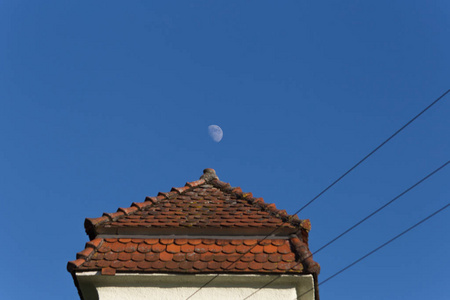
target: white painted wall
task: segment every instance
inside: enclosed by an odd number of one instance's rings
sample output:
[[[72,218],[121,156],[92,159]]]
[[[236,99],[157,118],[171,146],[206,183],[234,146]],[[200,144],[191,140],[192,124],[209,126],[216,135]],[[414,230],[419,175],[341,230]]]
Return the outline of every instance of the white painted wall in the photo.
[[[180,275],[174,274],[117,274],[113,276],[106,276],[96,272],[76,273],[85,300],[147,300],[151,299],[170,300],[184,300],[215,275],[213,274]],[[241,300],[249,295],[263,285],[278,276],[274,275],[236,275],[226,274],[218,277],[194,296],[191,300],[228,300],[232,299]],[[312,275],[283,275],[278,280],[261,290],[248,300],[293,300],[303,294],[300,300],[314,300],[314,283]]]

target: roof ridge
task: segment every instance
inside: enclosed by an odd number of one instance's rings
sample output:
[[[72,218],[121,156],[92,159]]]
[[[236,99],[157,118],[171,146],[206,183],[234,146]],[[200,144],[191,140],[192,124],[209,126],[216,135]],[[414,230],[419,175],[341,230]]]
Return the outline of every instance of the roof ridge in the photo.
[[[311,226],[309,219],[301,220],[297,214],[292,215],[288,214],[286,210],[281,210],[276,207],[275,203],[266,203],[262,197],[255,198],[251,192],[245,194],[240,187],[233,187],[228,183],[223,182],[218,179],[214,179],[209,182],[215,187],[226,193],[234,194],[237,197],[246,200],[250,204],[262,210],[267,212],[273,216],[282,219],[284,223],[289,223],[295,226],[299,226],[310,232]]]
[[[289,215],[286,210],[277,209],[275,203],[266,203],[263,198],[255,198],[251,192],[245,194],[240,187],[233,187],[228,183],[219,180],[213,169],[205,169],[204,174],[199,180],[188,182],[182,187],[172,187],[170,192],[159,192],[156,197],[146,197],[144,202],[133,202],[128,208],[119,207],[115,213],[103,213],[102,217],[94,218],[86,218],[84,223],[85,231],[93,239],[95,236],[92,231],[99,225],[111,221],[115,221],[126,216],[132,215],[136,213],[159,203],[163,200],[169,199],[175,196],[180,195],[202,185],[211,184],[223,192],[234,195],[239,199],[245,200],[250,204],[259,209],[267,212],[272,216],[281,219],[284,223],[288,223],[296,227],[300,227],[309,232],[311,228],[311,225],[309,219],[301,220],[297,214],[293,215]]]
[[[156,197],[151,197],[147,196],[143,202],[134,202],[127,208],[118,208],[117,212],[113,213],[103,213],[102,217],[94,218],[86,218],[84,223],[86,232],[89,233],[92,229],[101,224],[105,223],[109,221],[114,221],[118,219],[135,213],[151,206],[157,204],[161,201],[186,192],[207,182],[205,179],[201,179],[199,180],[190,182],[186,182],[185,186],[181,187],[172,187],[170,192],[159,192]]]

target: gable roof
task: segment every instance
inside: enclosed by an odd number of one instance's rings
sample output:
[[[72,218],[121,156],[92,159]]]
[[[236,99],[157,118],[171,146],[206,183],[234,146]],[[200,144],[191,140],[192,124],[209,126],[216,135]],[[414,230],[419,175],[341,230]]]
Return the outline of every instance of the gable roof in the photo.
[[[316,279],[321,267],[313,259],[308,246],[308,234],[311,226],[309,220],[301,220],[295,215],[288,215],[285,210],[278,210],[274,204],[265,203],[262,198],[254,198],[251,193],[243,193],[239,187],[235,188],[219,180],[213,169],[205,169],[200,180],[186,183],[184,187],[174,188],[168,193],[160,193],[155,197],[147,197],[143,203],[133,203],[129,208],[120,208],[114,213],[105,213],[100,218],[86,218],[85,229],[91,240],[86,244],[85,249],[77,254],[77,259],[68,263],[67,268],[72,275],[82,298],[76,277],[76,272],[98,271],[105,275],[113,275],[117,272],[136,273],[215,273],[274,274],[313,274]]]
[[[273,234],[284,235],[302,230],[310,231],[310,220],[301,220],[295,215],[288,215],[285,210],[278,210],[274,204],[266,204],[262,198],[254,198],[251,193],[243,193],[239,187],[233,188],[227,183],[219,181],[213,169],[204,169],[204,175],[200,180],[186,183],[184,187],[174,188],[168,193],[159,193],[157,197],[147,197],[143,203],[133,203],[129,208],[120,208],[114,213],[104,213],[102,217],[96,218],[87,218],[85,222],[85,228],[88,235],[92,239],[99,235],[147,235],[194,234],[235,235],[238,228],[241,235],[265,235],[272,232],[276,228],[281,227]]]

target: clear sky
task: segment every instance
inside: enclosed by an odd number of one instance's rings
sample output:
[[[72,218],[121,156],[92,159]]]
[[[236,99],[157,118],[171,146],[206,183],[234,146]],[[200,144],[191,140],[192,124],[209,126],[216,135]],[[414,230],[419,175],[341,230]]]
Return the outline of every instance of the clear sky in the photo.
[[[84,219],[124,207],[199,178],[204,168],[214,168],[221,179],[293,213],[432,101],[450,88],[450,1],[443,1],[198,1],[34,1],[0,0],[0,168],[1,238],[0,299],[77,299],[77,291],[65,266],[88,241],[83,225]],[[311,220],[310,246],[313,251],[432,171],[450,158],[450,94],[343,180],[301,213],[299,218]],[[450,209],[320,287],[321,299],[449,299]],[[450,201],[450,167],[446,168],[372,219],[313,258],[323,266],[319,279],[324,279]],[[224,139],[217,144],[207,134],[211,123],[223,127]]]

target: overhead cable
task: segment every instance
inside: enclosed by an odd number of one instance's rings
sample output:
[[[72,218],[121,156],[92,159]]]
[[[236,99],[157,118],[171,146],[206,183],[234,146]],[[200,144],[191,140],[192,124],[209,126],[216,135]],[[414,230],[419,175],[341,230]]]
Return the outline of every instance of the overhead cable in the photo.
[[[441,170],[450,163],[450,161],[448,161],[430,173],[414,184],[380,207],[346,230],[321,247],[310,255],[300,261],[289,269],[287,272],[294,268],[298,265],[302,263],[308,258],[316,254],[330,245],[354,229],[373,216],[404,195],[413,189],[436,173]],[[278,276],[262,286],[242,300],[245,300],[249,298],[281,277],[281,275]]]
[[[356,168],[397,135],[429,109],[437,103],[450,92],[450,88],[426,107],[385,140],[368,154],[359,161],[339,177],[297,211],[292,215],[296,215],[316,200],[332,187],[340,181],[352,171]],[[261,240],[250,248],[247,252],[244,253],[234,261],[229,264],[224,270],[226,270],[238,261],[246,254],[248,253],[261,242],[266,239],[272,235],[282,227],[282,226],[289,221],[285,221],[267,235]],[[186,300],[190,299],[202,289],[209,284],[219,276],[219,274],[217,274],[200,287],[192,294],[185,299]]]
[[[345,267],[341,269],[318,284],[318,286],[319,286],[327,282],[356,264],[360,262],[366,258],[389,244],[398,238],[410,231],[429,219],[433,217],[444,210],[450,206],[450,202],[444,206],[418,222],[412,226],[402,232],[373,250],[353,262]],[[297,298],[294,299],[298,299],[304,295],[310,292],[312,289],[311,289],[297,297]]]

